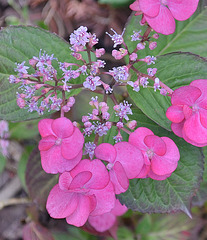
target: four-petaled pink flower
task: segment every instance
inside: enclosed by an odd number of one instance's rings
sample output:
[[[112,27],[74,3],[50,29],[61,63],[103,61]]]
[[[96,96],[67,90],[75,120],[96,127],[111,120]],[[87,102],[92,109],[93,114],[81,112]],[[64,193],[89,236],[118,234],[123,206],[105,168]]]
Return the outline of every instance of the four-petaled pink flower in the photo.
[[[115,192],[117,194],[124,192],[128,189],[129,183],[129,179],[132,179],[136,177],[140,172],[143,166],[144,162],[143,156],[140,150],[135,147],[127,142],[120,142],[114,145],[114,146],[108,143],[103,143],[98,146],[95,150],[95,156],[100,159],[109,162],[107,166],[109,170],[110,178],[113,184],[114,184]]]
[[[191,82],[189,86],[184,86],[177,89],[173,92],[171,100],[172,105],[167,110],[166,115],[169,120],[172,121],[171,127],[174,133],[180,137],[182,137],[188,142],[195,146],[202,147],[207,145],[207,79],[198,79]]]
[[[155,135],[150,129],[144,127],[140,127],[130,134],[129,139],[129,143],[134,145],[136,147],[141,150],[144,155],[144,165],[141,172],[136,176],[139,178],[149,177],[156,180],[163,180],[170,176],[172,172],[176,169],[180,156],[179,151],[175,143],[170,138],[166,137],[159,137]]]
[[[75,167],[78,164],[82,157],[82,150],[84,141],[84,137],[78,128],[74,126],[70,120],[64,117],[53,120],[54,119],[46,119],[40,120],[38,126],[40,134],[42,138],[39,143],[39,148],[41,156],[41,160],[42,166],[45,172],[50,173],[56,174],[57,173],[61,173],[65,171],[69,171]]]
[[[191,16],[195,11],[197,8],[199,0],[136,0],[132,5],[131,3],[130,8],[133,10],[138,12],[134,15],[144,14],[143,15],[142,23],[146,21],[156,32],[161,33],[166,35],[171,34],[175,31],[176,24],[174,19],[181,21],[183,21],[191,17]]]
[[[86,222],[89,216],[94,216],[101,215],[105,213],[110,212],[114,207],[116,198],[115,197],[114,189],[112,184],[109,180],[109,175],[107,170],[104,164],[100,160],[96,159],[92,161],[84,159],[72,170],[69,172],[65,172],[60,175],[59,182],[58,184],[54,186],[49,195],[46,206],[47,210],[51,217],[56,218],[66,218],[67,223],[78,227],[83,226]]]

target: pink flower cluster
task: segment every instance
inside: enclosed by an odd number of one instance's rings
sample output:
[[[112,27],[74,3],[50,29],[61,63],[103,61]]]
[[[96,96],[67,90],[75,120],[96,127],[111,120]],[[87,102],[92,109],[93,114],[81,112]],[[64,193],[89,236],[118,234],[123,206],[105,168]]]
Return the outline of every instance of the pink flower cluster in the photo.
[[[174,19],[181,21],[183,21],[191,17],[191,16],[195,11],[197,8],[199,0],[137,0],[129,6],[131,9],[137,12],[135,15],[143,14],[143,17],[141,22],[142,24],[146,22],[150,25],[149,26],[153,28],[156,32],[161,33],[166,35],[171,34],[175,31],[176,24]]]
[[[207,145],[207,79],[199,79],[191,82],[189,86],[184,86],[177,89],[173,92],[171,99],[172,106],[167,109],[166,115],[169,120],[172,121],[171,127],[174,133],[180,137],[183,137],[186,141],[195,146],[202,147]]]
[[[82,160],[82,151],[84,140],[83,135],[78,128],[74,126],[70,120],[64,117],[56,119],[44,119],[39,122],[39,131],[42,137],[39,143],[39,147],[43,169],[48,173],[60,174],[58,184],[55,185],[49,194],[46,207],[51,217],[56,218],[66,218],[67,223],[80,227],[87,223],[99,232],[104,232],[113,227],[116,222],[116,216],[122,215],[127,209],[126,206],[122,206],[115,196],[115,194],[119,194],[126,191],[129,185],[129,179],[150,177],[157,180],[163,180],[170,176],[172,172],[176,169],[180,155],[177,147],[173,141],[166,137],[161,137],[155,136],[151,130],[141,127],[130,134],[128,142],[118,142],[114,146],[108,143],[102,143],[95,148],[94,152],[96,159],[92,160],[86,159]],[[107,162],[106,167],[101,160]]]

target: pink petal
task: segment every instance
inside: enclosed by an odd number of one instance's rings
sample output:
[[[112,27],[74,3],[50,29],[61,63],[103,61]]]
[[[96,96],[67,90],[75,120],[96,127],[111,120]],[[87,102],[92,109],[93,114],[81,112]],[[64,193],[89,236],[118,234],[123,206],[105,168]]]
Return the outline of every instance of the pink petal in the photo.
[[[58,173],[62,173],[66,171],[69,171],[75,167],[81,159],[82,157],[82,151],[80,151],[78,155],[74,158],[69,160],[62,157],[61,150],[60,146],[57,146],[55,145],[47,151],[42,151],[40,152],[41,156],[41,160],[42,166],[45,172],[54,174]]]
[[[59,178],[59,182],[58,183],[61,190],[69,190],[70,185],[72,181],[72,178],[69,172],[65,172],[61,174]]]
[[[171,121],[175,123],[179,123],[180,122],[184,119],[183,108],[182,106],[172,105],[174,106],[171,106],[167,109],[166,114],[167,118]]]
[[[146,15],[150,17],[155,17],[159,14],[160,8],[161,5],[160,0],[139,0],[139,6],[141,11]]]
[[[74,127],[71,121],[68,119],[64,117],[56,119],[55,119],[52,124],[52,129],[56,135],[57,136],[60,138],[66,138],[71,136],[74,130]]]
[[[138,175],[142,168],[144,163],[144,160],[142,152],[136,147],[131,144],[127,142],[122,142],[115,144],[114,147],[116,150],[117,154],[115,162],[120,162],[128,178],[131,179],[135,178]]]
[[[71,137],[65,138],[62,141],[61,147],[62,151],[62,156],[67,159],[71,159],[76,157],[77,155],[81,150],[83,148],[84,138],[82,134],[79,129],[75,127],[75,129]]]
[[[46,208],[50,216],[54,218],[64,218],[70,215],[76,210],[78,203],[78,194],[70,193],[61,190],[57,183],[50,192],[47,201]]]
[[[177,0],[168,0],[168,6],[174,18],[180,21],[183,21],[191,17],[194,12],[196,11],[198,4],[199,0],[181,0],[183,1]]]
[[[183,122],[177,123],[172,123],[171,126],[172,131],[178,136],[181,137],[183,137],[183,133],[182,133],[185,120],[181,121]]]
[[[153,135],[149,135],[145,137],[144,142],[149,148],[149,149],[153,150],[154,153],[160,156],[163,156],[166,152],[166,145],[164,141],[160,137]]]
[[[39,121],[38,126],[39,132],[42,137],[46,137],[50,135],[54,135],[54,133],[51,127],[52,124],[54,120],[52,119],[43,119]]]
[[[178,162],[180,158],[180,154],[178,149],[174,141],[167,137],[161,137],[164,142],[165,142],[166,146],[166,154],[163,156],[154,155],[151,161],[151,168],[154,173],[158,175],[163,175],[170,174],[175,170],[177,166],[177,162]]]
[[[72,181],[70,185],[70,188],[71,190],[79,188],[85,188],[85,186],[84,186],[92,177],[92,173],[88,171],[84,171],[80,173],[75,176]]]
[[[188,107],[190,106],[184,105],[183,107],[183,111],[185,119],[187,119],[191,117],[192,113],[193,113],[192,108]]]
[[[119,194],[126,191],[127,190],[129,185],[129,181],[124,169],[122,165],[118,162],[116,162],[112,169],[111,168],[110,173],[109,171],[111,181],[113,184],[115,191],[116,194]]]
[[[40,151],[46,151],[50,149],[51,147],[55,145],[56,137],[55,137],[52,135],[44,137],[42,140],[40,140],[38,147]]]
[[[89,196],[79,195],[78,205],[75,211],[71,215],[66,217],[66,219],[67,223],[73,225],[77,227],[83,226],[86,222],[90,214],[94,209],[96,206],[96,201],[94,196]]]
[[[199,109],[200,119],[201,125],[202,123],[203,127],[207,128],[207,110],[205,109]]]
[[[142,151],[143,151],[147,150],[147,146],[144,143],[144,138],[148,135],[154,135],[154,134],[150,129],[143,127],[139,127],[141,128],[137,128],[134,132],[130,134],[128,142],[133,145],[135,146]]]
[[[145,178],[150,170],[150,166],[149,165],[145,165],[145,163],[139,174],[137,174],[139,175],[135,177],[137,178]]]
[[[190,83],[190,86],[193,86],[199,88],[201,91],[203,95],[204,93],[206,97],[207,93],[207,79],[199,79],[195,80]]]
[[[161,181],[166,179],[171,176],[171,174],[161,175],[163,176],[157,175],[150,170],[148,174],[148,177],[152,178],[152,179]]]
[[[102,189],[106,187],[108,185],[109,181],[109,174],[105,166],[100,160],[96,159],[92,161],[91,161],[87,159],[83,159],[85,160],[81,160],[80,162],[70,173],[73,178],[80,173],[84,171],[88,171],[92,173],[92,177],[91,178],[86,185],[88,187],[86,188],[95,189]]]
[[[116,198],[115,197],[114,187],[113,186],[111,182],[109,182],[109,183],[104,189],[98,190],[92,190],[91,189],[90,194],[94,194],[96,198],[97,203],[96,207],[92,213],[91,211],[91,216],[94,216],[103,214],[111,211],[114,207]]]
[[[133,3],[129,5],[131,6],[129,6],[131,10],[136,11],[140,11],[139,4],[139,0],[137,0]]]
[[[200,115],[201,114],[197,113],[192,116],[192,117],[185,121],[184,127],[183,130],[184,131],[186,136],[192,141],[199,144],[206,144],[207,142],[207,128],[204,127],[201,122]]]
[[[124,214],[128,209],[124,204],[123,206],[117,198],[115,204],[115,205],[113,209],[112,208],[111,213],[115,215],[116,216],[120,216]]]
[[[96,231],[100,232],[104,232],[108,230],[115,224],[116,220],[116,216],[114,215],[110,212],[109,213],[101,214],[103,215],[94,216],[90,216],[88,220],[90,224]]]
[[[173,106],[174,105],[185,105],[192,106],[195,102],[201,95],[202,94],[200,90],[196,87],[190,86],[184,86],[177,89],[173,92],[171,100]]]
[[[146,20],[150,26],[151,28],[152,26],[153,30],[159,33],[161,33],[165,35],[168,35],[174,33],[175,29],[175,21],[169,9],[166,7],[162,5],[161,4],[159,14],[155,17],[150,17],[146,15],[144,15]]]
[[[99,145],[98,145],[95,150],[95,156],[99,159],[110,162],[111,163],[113,163],[115,161],[116,155],[116,150],[113,145],[112,145],[108,143],[103,143]]]

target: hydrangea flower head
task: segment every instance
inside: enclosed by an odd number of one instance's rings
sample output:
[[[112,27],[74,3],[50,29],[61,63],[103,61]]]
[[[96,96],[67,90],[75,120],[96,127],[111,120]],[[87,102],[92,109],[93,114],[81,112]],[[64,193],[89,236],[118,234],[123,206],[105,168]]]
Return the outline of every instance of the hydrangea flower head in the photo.
[[[129,143],[141,150],[144,156],[144,165],[141,171],[137,177],[140,178],[149,177],[156,180],[163,180],[170,176],[172,172],[176,169],[180,156],[179,151],[176,145],[170,138],[166,137],[159,137],[155,135],[150,129],[144,127],[140,127],[130,134],[129,139]]]
[[[78,164],[82,157],[82,150],[84,141],[84,137],[78,128],[73,126],[72,122],[68,119],[64,117],[53,120],[54,119],[44,119],[40,120],[38,126],[40,134],[43,137],[39,143],[39,148],[41,156],[41,160],[42,166],[45,172],[50,173],[61,173],[65,171],[69,171],[75,167]]]
[[[141,21],[147,21],[147,22],[156,32],[161,33],[166,35],[171,34],[175,31],[175,21],[174,19],[181,21],[183,21],[191,17],[191,16],[195,11],[197,8],[199,0],[137,0],[132,4],[131,3],[130,8],[135,11],[137,11],[137,15],[144,13],[143,14],[143,18],[145,18]]]
[[[67,223],[78,227],[83,226],[86,222],[89,216],[94,216],[101,215],[112,210],[115,204],[115,196],[114,189],[112,184],[109,180],[109,175],[105,166],[100,160],[96,159],[92,161],[84,159],[72,170],[69,172],[65,172],[60,175],[59,182],[58,184],[54,186],[49,195],[48,198],[46,207],[51,217],[56,218],[66,218]]]
[[[132,179],[136,177],[140,172],[143,166],[144,160],[141,151],[129,143],[127,142],[119,142],[114,145],[114,146],[108,143],[103,143],[97,146],[95,150],[95,156],[100,159],[109,162],[107,166],[109,170],[110,177],[112,182],[114,185],[116,194],[121,194],[119,193],[124,192],[128,189],[129,183],[128,179]]]
[[[171,127],[174,133],[180,137],[182,137],[188,142],[198,147],[202,147],[207,145],[207,79],[198,79],[191,82],[189,86],[184,86],[177,89],[173,92],[171,100],[172,105],[167,110],[166,115],[169,120],[172,121]]]

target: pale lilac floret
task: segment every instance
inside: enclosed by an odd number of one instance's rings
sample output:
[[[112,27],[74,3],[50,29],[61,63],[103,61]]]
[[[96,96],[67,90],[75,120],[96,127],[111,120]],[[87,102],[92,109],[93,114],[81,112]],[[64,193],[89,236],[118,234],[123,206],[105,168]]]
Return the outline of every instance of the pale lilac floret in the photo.
[[[73,126],[72,122],[68,119],[64,117],[53,120],[54,119],[44,119],[40,120],[38,126],[40,134],[42,139],[39,143],[39,148],[41,156],[41,160],[42,166],[45,172],[50,173],[56,174],[57,173],[61,173],[65,171],[69,171],[77,165],[81,159],[82,155],[82,150],[84,141],[84,137],[78,128]]]
[[[93,91],[96,90],[96,87],[101,85],[102,84],[100,80],[100,77],[99,76],[95,76],[95,77],[90,75],[90,76],[87,77],[85,82],[83,84],[84,87],[89,89]]]
[[[94,151],[96,147],[96,144],[92,142],[88,142],[86,143],[85,144],[85,150],[83,154],[84,155],[89,154],[89,158],[92,160],[94,155]]]
[[[127,66],[121,66],[119,67],[113,67],[113,69],[111,70],[109,70],[109,72],[114,78],[117,82],[127,81],[126,80],[128,79],[129,75]]]
[[[73,32],[70,36],[70,44],[74,47],[84,46],[89,42],[89,38],[90,36],[88,32],[86,31],[88,30],[87,27],[80,26],[78,29]]]
[[[137,12],[135,15],[143,14],[143,20],[147,22],[156,32],[161,33],[166,35],[171,34],[175,31],[175,26],[176,26],[174,18],[175,19],[181,21],[183,21],[191,17],[192,14],[196,11],[198,4],[199,0],[137,0],[129,6],[131,9]]]
[[[88,221],[89,223],[96,231],[100,232],[104,232],[108,230],[114,226],[116,223],[117,225],[117,216],[121,216],[122,215],[128,210],[126,206],[121,204],[118,199],[116,199],[114,208],[109,212],[101,215],[95,216],[89,216]]]
[[[157,46],[157,42],[150,42],[149,46],[150,50],[154,50]]]
[[[16,63],[16,67],[17,66],[14,70],[16,72],[18,72],[18,76],[21,77],[24,75],[22,74],[28,74],[27,68],[28,69],[30,68],[27,66],[25,66],[25,61],[21,62],[23,63]]]
[[[146,88],[149,83],[148,80],[149,79],[145,77],[141,77],[139,80],[141,85],[144,87],[142,88]]]
[[[127,101],[123,101],[123,103],[118,104],[120,105],[116,105],[114,106],[115,114],[121,119],[126,119],[128,122],[129,118],[127,115],[131,115],[133,114],[131,109],[131,105],[133,104],[129,104]]]
[[[100,136],[106,135],[109,129],[108,128],[105,124],[106,123],[102,123],[102,124],[98,122],[96,123],[94,123],[94,130],[95,134],[98,134]]]
[[[136,177],[141,178],[149,177],[156,180],[163,180],[170,176],[177,167],[180,156],[179,151],[175,143],[170,138],[166,137],[159,137],[155,135],[150,129],[144,127],[140,127],[130,134],[128,142],[141,150],[144,156],[144,164],[142,169]]]
[[[153,77],[156,73],[157,72],[157,68],[148,68],[147,71],[149,76]]]
[[[129,143],[127,142],[119,142],[114,145],[114,146],[108,143],[103,143],[97,146],[95,150],[95,156],[100,159],[108,162],[107,168],[108,168],[110,176],[110,178],[114,186],[116,195],[117,194],[121,194],[119,193],[124,192],[128,189],[129,183],[129,179],[132,179],[136,177],[140,172],[143,166],[144,162],[143,154],[142,154],[140,150]]]
[[[65,172],[61,174],[59,179],[59,183],[53,187],[48,197],[46,206],[47,210],[51,217],[59,219],[62,218],[66,218],[67,223],[78,227],[83,226],[86,222],[89,216],[97,216],[109,212],[114,208],[115,204],[115,195],[113,186],[109,180],[109,175],[104,164],[100,160],[96,159],[92,161],[84,159],[72,170],[69,172]]]
[[[133,31],[133,35],[131,35],[131,41],[137,41],[141,40],[141,37],[143,36],[140,35],[141,31],[141,30],[137,32],[135,31]]]
[[[200,147],[203,147],[207,145],[207,107],[206,109],[207,103],[207,79],[199,79],[191,82],[189,86],[184,86],[177,89],[172,93],[171,101],[172,105],[167,110],[166,115],[169,120],[172,121],[171,127],[174,133],[180,137],[183,137],[185,140],[193,145]]]
[[[134,82],[130,81],[129,81],[126,83],[132,87],[134,88],[132,89],[136,92],[139,92],[140,90],[139,81],[138,80]]]
[[[129,57],[130,60],[132,61],[136,61],[138,57],[139,56],[135,53],[132,53]]]
[[[160,82],[159,78],[155,78],[154,85],[154,91],[159,90],[160,90]]]
[[[113,35],[112,35],[107,32],[106,33],[107,35],[111,37],[111,38],[114,43],[113,47],[115,47],[113,48],[117,47],[117,45],[121,45],[124,41],[123,37],[125,30],[125,28],[123,31],[121,35],[116,33],[116,31],[115,30],[111,28],[111,31],[115,34]]]

